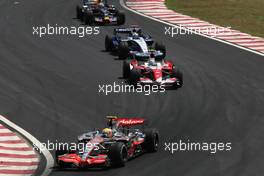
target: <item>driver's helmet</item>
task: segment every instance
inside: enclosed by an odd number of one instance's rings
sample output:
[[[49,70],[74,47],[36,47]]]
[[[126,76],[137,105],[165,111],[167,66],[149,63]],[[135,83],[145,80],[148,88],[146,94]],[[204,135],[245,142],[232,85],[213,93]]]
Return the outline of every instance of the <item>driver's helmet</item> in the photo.
[[[155,51],[151,50],[150,53],[150,58],[155,58]]]
[[[83,4],[85,7],[88,3],[89,5],[89,1],[87,0],[83,0]]]
[[[113,136],[113,130],[110,128],[104,128],[102,131],[103,136],[105,137],[112,138]]]
[[[100,6],[104,6],[104,4],[102,0],[95,0],[96,4]]]
[[[152,66],[156,65],[155,58],[149,58],[149,65],[153,65]]]
[[[136,32],[133,32],[132,34],[133,38],[138,38],[139,36],[140,35]]]
[[[155,65],[156,62],[155,57],[155,52],[151,50],[150,52],[149,63],[151,65]]]

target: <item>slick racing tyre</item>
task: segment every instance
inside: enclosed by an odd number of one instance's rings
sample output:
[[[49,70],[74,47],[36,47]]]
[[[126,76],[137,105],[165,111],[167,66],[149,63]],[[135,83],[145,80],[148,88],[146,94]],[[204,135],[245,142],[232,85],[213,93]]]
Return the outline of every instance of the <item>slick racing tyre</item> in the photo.
[[[130,72],[129,79],[129,83],[135,86],[137,86],[137,84],[142,76],[141,70],[136,68],[133,68]]]
[[[117,25],[121,25],[125,24],[126,18],[125,19],[125,14],[122,12],[118,12],[117,15]]]
[[[58,157],[62,155],[66,154],[69,152],[66,150],[56,150],[55,153],[55,157],[56,161],[58,161]]]
[[[166,54],[166,49],[165,45],[164,45],[161,43],[157,43],[159,42],[155,43],[155,50],[160,51],[164,54],[163,55],[162,57],[165,58]]]
[[[70,163],[66,163],[61,161],[60,160],[57,164],[59,168],[71,168],[72,166],[72,164]]]
[[[68,154],[70,152],[67,150],[56,150],[55,153],[55,159],[58,167],[63,168],[68,168],[72,165],[71,164],[63,162],[58,160],[58,157],[65,154]]]
[[[172,76],[177,78],[179,81],[179,85],[174,86],[177,88],[181,88],[183,85],[183,75],[181,71],[175,68],[173,68],[172,72]]]
[[[112,144],[109,149],[109,154],[108,154],[111,164],[112,167],[121,167],[125,166],[125,164],[127,160],[128,156],[127,149],[124,143],[120,142],[118,142],[113,144]]]
[[[105,41],[105,50],[109,52],[110,51],[112,51],[112,43],[111,38],[107,35],[106,34]]]
[[[84,22],[86,25],[90,25],[90,26],[94,24],[94,17],[92,13],[90,12],[86,12],[84,15]]]
[[[127,79],[129,77],[130,73],[130,67],[131,59],[126,59],[123,63],[123,78]]]
[[[119,59],[123,60],[127,58],[129,55],[129,48],[127,42],[121,42],[119,45],[119,50],[118,48],[119,52]]]
[[[142,147],[143,147],[143,149],[147,152],[156,152],[158,151],[159,141],[159,134],[157,130],[155,129],[147,129],[143,132],[145,132],[145,140]]]
[[[82,20],[83,20],[83,15],[82,10],[80,6],[76,6],[76,18]]]

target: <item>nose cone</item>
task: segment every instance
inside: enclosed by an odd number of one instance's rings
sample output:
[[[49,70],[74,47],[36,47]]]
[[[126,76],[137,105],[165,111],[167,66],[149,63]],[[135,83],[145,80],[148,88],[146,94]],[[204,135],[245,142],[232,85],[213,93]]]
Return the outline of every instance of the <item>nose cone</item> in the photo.
[[[162,73],[161,69],[153,69],[154,79],[157,81],[161,81],[162,79]]]

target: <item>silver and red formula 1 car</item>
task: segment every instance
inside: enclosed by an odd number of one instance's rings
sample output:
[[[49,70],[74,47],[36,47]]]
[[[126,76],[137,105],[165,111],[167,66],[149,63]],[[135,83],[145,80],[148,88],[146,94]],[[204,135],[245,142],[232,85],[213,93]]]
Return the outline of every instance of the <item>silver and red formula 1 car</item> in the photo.
[[[150,129],[145,127],[145,119],[141,118],[119,118],[115,116],[108,116],[108,127],[102,130],[93,131],[83,134],[78,137],[78,144],[85,144],[83,150],[70,151],[68,150],[56,150],[56,160],[59,167],[64,168],[78,168],[101,167],[105,168],[112,167],[120,167],[125,166],[126,161],[130,159],[134,158],[146,152],[155,152],[158,150],[159,140],[159,135],[158,131],[154,129]]]
[[[179,88],[183,86],[183,75],[181,71],[175,67],[175,65],[170,61],[163,59],[162,59],[155,57],[155,51],[151,51],[150,57],[147,60],[143,61],[139,61],[136,59],[132,57],[126,59],[123,63],[123,78],[128,79],[128,82],[133,85],[155,85],[162,86],[165,88],[170,88],[175,89]]]

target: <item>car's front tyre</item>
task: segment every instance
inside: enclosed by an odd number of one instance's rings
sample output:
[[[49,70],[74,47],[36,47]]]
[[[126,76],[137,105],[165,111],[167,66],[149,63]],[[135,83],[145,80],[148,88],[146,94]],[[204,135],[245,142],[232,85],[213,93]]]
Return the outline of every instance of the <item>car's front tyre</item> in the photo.
[[[86,12],[84,15],[84,23],[87,25],[93,25],[94,23],[94,17],[92,13],[90,12]]]
[[[125,14],[122,12],[118,12],[117,15],[117,23],[118,25],[122,25],[125,24],[126,18],[125,19]]]
[[[147,129],[144,131],[145,135],[145,140],[143,144],[143,149],[147,152],[151,153],[152,152],[156,152],[158,151],[159,141],[159,134],[157,130],[155,129]]]
[[[115,143],[110,146],[108,155],[111,163],[112,168],[113,167],[124,167],[126,162],[128,158],[127,149],[124,143],[120,142],[116,142],[118,143]]]
[[[83,19],[83,15],[81,7],[79,5],[77,6],[76,7],[76,18],[82,20]]]
[[[105,50],[109,52],[110,51],[112,51],[113,47],[112,48],[112,43],[111,38],[107,35],[106,34],[105,41]]]
[[[181,88],[183,85],[183,74],[179,69],[173,68],[172,72],[172,76],[177,78],[179,82],[179,85],[174,86],[177,88]]]
[[[139,81],[142,76],[141,70],[136,68],[133,68],[130,72],[129,79],[129,83],[132,85],[137,86],[137,85]]]
[[[119,59],[123,60],[127,58],[129,55],[129,47],[127,42],[121,42],[119,45],[118,52],[119,52],[118,56],[119,54]]]
[[[123,66],[123,78],[127,79],[128,77],[129,79],[130,71],[130,67],[131,59],[126,59],[125,61],[124,59]]]

